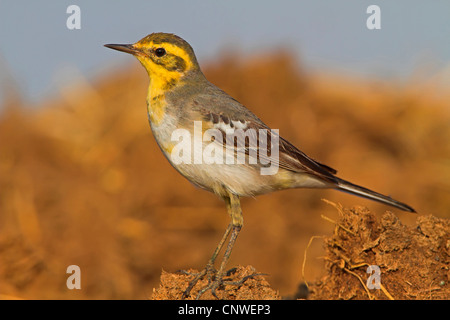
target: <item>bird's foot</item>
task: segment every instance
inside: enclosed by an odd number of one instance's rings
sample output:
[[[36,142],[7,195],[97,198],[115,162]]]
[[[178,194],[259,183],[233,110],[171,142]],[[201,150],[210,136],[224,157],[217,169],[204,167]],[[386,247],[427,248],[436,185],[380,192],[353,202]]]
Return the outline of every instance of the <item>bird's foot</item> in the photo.
[[[217,290],[222,287],[228,285],[240,287],[243,284],[249,279],[264,274],[258,273],[250,274],[237,281],[231,281],[228,277],[235,273],[237,270],[237,268],[233,268],[225,272],[222,272],[222,274],[218,273],[212,265],[208,264],[202,271],[194,273],[182,270],[178,272],[181,273],[194,276],[194,278],[190,281],[188,286],[183,295],[184,300],[189,297],[192,290],[198,282],[206,277],[208,281],[207,285],[201,289],[197,292],[196,300],[199,300],[201,296],[209,290],[211,290],[211,294],[217,299],[220,299],[217,294]]]
[[[216,278],[217,271],[216,270],[212,264],[208,263],[204,269],[202,271],[198,272],[189,272],[184,270],[180,270],[176,272],[179,273],[187,275],[192,276],[193,276],[193,278],[189,283],[188,287],[186,289],[183,293],[183,299],[184,299],[188,298],[191,292],[191,291],[198,282],[206,277],[208,279],[208,283],[214,282],[213,281],[213,279]],[[197,299],[199,298],[198,296]]]

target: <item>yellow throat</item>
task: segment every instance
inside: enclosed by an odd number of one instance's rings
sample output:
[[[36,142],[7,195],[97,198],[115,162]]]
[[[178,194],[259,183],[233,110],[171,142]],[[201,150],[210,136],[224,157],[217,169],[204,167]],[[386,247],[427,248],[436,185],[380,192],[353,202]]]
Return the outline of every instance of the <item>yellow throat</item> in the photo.
[[[159,125],[164,117],[166,105],[165,94],[174,87],[179,84],[183,76],[190,72],[201,72],[192,47],[183,39],[173,34],[163,33],[153,33],[133,44],[107,44],[106,47],[132,54],[138,59],[147,71],[150,80],[147,101],[149,118],[152,124]]]
[[[149,85],[147,99],[147,108],[150,121],[155,125],[159,125],[164,117],[166,105],[165,94],[180,82],[180,80],[186,72],[198,68],[198,64],[191,48],[192,54],[181,46],[171,42],[170,38],[163,41],[157,41],[161,39],[152,40],[151,35],[142,39],[133,45],[138,50],[144,52],[154,52],[158,49],[164,49],[166,59],[156,59],[150,55],[135,55],[147,71],[149,78]]]

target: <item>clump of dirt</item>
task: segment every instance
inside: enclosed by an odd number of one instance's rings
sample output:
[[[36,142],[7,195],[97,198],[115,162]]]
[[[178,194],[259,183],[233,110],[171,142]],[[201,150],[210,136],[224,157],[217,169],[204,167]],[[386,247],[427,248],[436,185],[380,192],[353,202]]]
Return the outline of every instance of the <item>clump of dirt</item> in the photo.
[[[217,290],[216,293],[219,299],[230,300],[277,300],[281,298],[278,292],[272,289],[262,274],[247,278],[241,285],[225,285]],[[151,298],[154,300],[176,300],[183,299],[183,294],[194,276],[180,273],[170,273],[163,271],[161,275],[161,280],[159,288],[153,290],[153,294]],[[257,273],[255,269],[251,266],[238,266],[226,279],[233,282],[240,281],[246,277]],[[190,295],[187,299],[191,300],[196,299],[198,292],[208,284],[208,279],[201,279],[194,287],[191,291]],[[201,296],[201,299],[208,299],[206,300],[216,299],[212,294],[210,289]],[[187,272],[194,273],[199,272],[192,269]]]
[[[340,214],[333,236],[325,238],[326,255],[325,259],[327,273],[321,280],[310,286],[311,294],[310,299],[450,299],[450,219],[441,219],[431,215],[417,217],[416,224],[410,227],[403,224],[393,213],[388,211],[378,220],[368,209],[361,207],[346,209],[336,205]],[[379,267],[379,282],[372,281],[376,278],[373,272],[367,273],[369,265]],[[377,282],[379,289],[375,287]]]

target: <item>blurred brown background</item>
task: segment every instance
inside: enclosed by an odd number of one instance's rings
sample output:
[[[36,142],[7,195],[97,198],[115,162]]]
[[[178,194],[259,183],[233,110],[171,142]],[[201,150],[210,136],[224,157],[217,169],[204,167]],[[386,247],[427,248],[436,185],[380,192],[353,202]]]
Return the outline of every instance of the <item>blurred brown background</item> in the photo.
[[[213,195],[194,187],[171,167],[156,145],[147,122],[145,100],[148,83],[147,74],[136,61],[125,67],[98,78],[93,84],[83,79],[61,91],[59,97],[34,108],[21,104],[20,94],[11,87],[0,118],[0,298],[52,299],[147,299],[158,284],[161,270],[174,271],[180,269],[203,268],[229,222],[224,203]],[[406,202],[420,213],[450,218],[450,119],[449,94],[435,88],[433,81],[417,81],[413,79],[405,83],[366,81],[323,74],[311,74],[287,52],[281,51],[243,58],[225,56],[204,66],[204,71],[209,80],[239,100],[273,128],[279,128],[282,135],[313,158],[338,170],[338,176]],[[405,224],[412,223],[416,217],[380,204],[332,190],[290,190],[242,200],[245,223],[228,265],[252,265],[260,272],[267,273],[271,286],[283,295],[292,294],[301,280],[301,266],[305,249],[311,236],[331,233],[334,226],[320,215],[336,219],[336,210],[320,200],[324,198],[347,206],[364,205],[379,216],[386,210],[393,210]],[[315,239],[307,253],[306,280],[313,281],[323,273],[322,243]],[[66,268],[73,263],[81,268],[81,290],[68,290]]]

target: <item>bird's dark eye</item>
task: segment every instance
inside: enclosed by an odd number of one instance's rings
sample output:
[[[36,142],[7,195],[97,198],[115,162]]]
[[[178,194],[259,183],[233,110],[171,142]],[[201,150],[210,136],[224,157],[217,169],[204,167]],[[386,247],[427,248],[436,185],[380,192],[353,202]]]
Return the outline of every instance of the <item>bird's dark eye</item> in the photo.
[[[158,48],[156,49],[155,50],[155,54],[157,57],[161,57],[165,55],[166,54],[166,50],[163,48]]]

